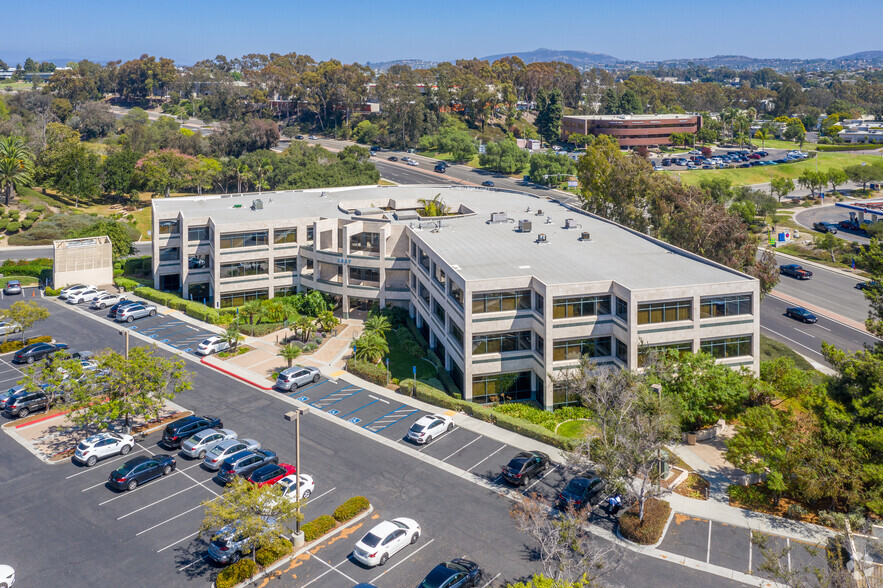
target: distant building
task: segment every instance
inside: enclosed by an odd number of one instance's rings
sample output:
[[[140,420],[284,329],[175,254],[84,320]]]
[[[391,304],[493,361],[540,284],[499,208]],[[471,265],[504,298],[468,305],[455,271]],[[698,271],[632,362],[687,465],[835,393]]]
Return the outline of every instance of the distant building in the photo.
[[[570,134],[603,135],[614,136],[622,148],[665,145],[671,144],[669,138],[672,133],[695,133],[702,127],[702,116],[695,115],[660,114],[662,115],[611,115],[565,116],[562,119],[561,139],[566,141]]]
[[[883,143],[883,121],[878,121],[858,119],[840,121],[838,124],[845,128],[839,132],[839,138],[845,142],[854,144],[859,143]]]

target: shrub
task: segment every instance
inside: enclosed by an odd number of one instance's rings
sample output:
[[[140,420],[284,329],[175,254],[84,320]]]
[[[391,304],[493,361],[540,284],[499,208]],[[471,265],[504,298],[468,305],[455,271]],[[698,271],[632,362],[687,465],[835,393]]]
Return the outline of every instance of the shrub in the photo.
[[[424,350],[407,327],[400,327],[396,332],[396,336],[404,352],[410,355],[418,358],[424,356]]]
[[[322,515],[300,527],[304,535],[305,542],[312,542],[333,529],[337,526],[337,523],[333,517],[329,515]]]
[[[123,270],[121,269],[115,269],[114,268],[113,273],[114,278],[121,277],[122,277],[123,273]]]
[[[220,321],[219,313],[214,309],[200,303],[189,301],[187,304],[184,311],[187,315],[210,324],[218,324]]]
[[[791,503],[787,508],[785,514],[789,518],[795,519],[799,520],[808,514],[808,510],[801,505],[796,503]]]
[[[26,265],[12,264],[7,261],[0,268],[0,273],[7,276],[26,276],[41,279],[44,271],[49,268],[39,265]]]
[[[115,277],[114,280],[114,284],[119,287],[123,288],[127,291],[132,292],[141,285],[137,282],[128,278],[120,277]]]
[[[44,290],[44,294],[47,296],[58,296],[60,293],[61,289],[55,289],[47,287]]]
[[[1,344],[0,345],[0,354],[12,352],[22,348],[25,345],[20,341],[7,341]]]
[[[252,559],[241,559],[241,560],[229,566],[220,572],[215,582],[216,588],[230,588],[252,577],[257,572],[257,564]]]
[[[33,221],[37,219],[41,216],[41,213],[36,211],[30,211],[25,215],[25,219]]]
[[[35,343],[48,343],[52,341],[52,337],[48,335],[34,337],[26,339],[25,344],[28,345]]]
[[[738,484],[733,484],[726,489],[730,500],[752,509],[762,509],[766,508],[772,503],[764,485],[760,484],[755,484],[747,486],[743,486]]]
[[[144,286],[139,286],[134,291],[135,294],[146,299],[156,303],[171,307],[171,304],[174,299],[183,300],[173,294],[163,292]]]
[[[334,519],[341,523],[343,523],[352,519],[369,508],[370,504],[367,498],[360,496],[356,496],[351,498],[339,506],[335,510],[332,515]]]
[[[304,345],[303,345],[302,349],[307,352],[309,352],[313,351],[319,347],[316,343],[311,342]]]
[[[9,233],[15,233],[19,231],[21,227],[21,223],[20,223],[16,221],[14,222],[10,222],[6,227],[6,231]]]
[[[386,386],[387,382],[388,373],[385,367],[362,360],[351,358],[347,361],[346,367],[348,371],[359,377],[381,386]]]
[[[281,323],[262,323],[254,325],[249,325],[241,322],[240,327],[240,331],[245,335],[255,337],[260,337],[276,331],[282,328],[283,324]]]
[[[255,558],[259,566],[266,567],[274,563],[291,552],[293,547],[291,542],[279,536],[271,545],[258,549],[255,554]]]
[[[619,519],[619,529],[624,538],[639,544],[646,545],[653,544],[660,540],[671,511],[670,503],[654,498],[650,498],[645,502],[644,513],[644,521],[638,519],[639,507],[637,503],[627,510]]]
[[[39,214],[43,212],[47,209],[46,205],[42,204],[35,204],[33,207],[33,211]]]
[[[22,229],[27,230],[31,228],[35,222],[31,219],[26,219],[22,221],[21,220],[21,225]]]
[[[1,219],[0,220],[0,231],[1,231],[5,230],[9,223],[9,220],[5,218]]]

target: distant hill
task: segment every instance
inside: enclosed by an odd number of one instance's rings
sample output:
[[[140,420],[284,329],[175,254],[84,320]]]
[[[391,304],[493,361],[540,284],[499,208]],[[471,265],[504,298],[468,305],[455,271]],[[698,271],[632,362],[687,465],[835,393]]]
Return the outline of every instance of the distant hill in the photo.
[[[834,59],[834,61],[859,61],[879,60],[883,59],[883,51],[876,50],[878,51],[866,51],[840,57]]]
[[[621,60],[608,54],[594,53],[576,50],[560,50],[541,48],[531,51],[507,53],[483,57],[482,59],[492,62],[504,57],[517,56],[526,63],[558,61],[571,64],[577,67],[590,67],[600,65],[618,64]]]

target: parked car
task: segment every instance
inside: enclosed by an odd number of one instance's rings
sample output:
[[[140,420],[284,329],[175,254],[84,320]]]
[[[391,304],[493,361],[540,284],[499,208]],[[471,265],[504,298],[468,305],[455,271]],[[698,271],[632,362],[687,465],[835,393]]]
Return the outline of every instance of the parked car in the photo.
[[[230,346],[228,342],[223,340],[219,335],[213,335],[199,343],[195,352],[199,355],[208,355],[229,349]]]
[[[571,479],[563,490],[558,494],[559,504],[563,507],[572,507],[578,509],[588,506],[590,508],[598,501],[605,489],[606,485],[602,479],[592,474],[582,476],[578,476]]]
[[[311,382],[318,382],[321,377],[320,371],[314,367],[294,366],[280,372],[275,383],[275,387],[287,391],[293,390]]]
[[[416,543],[421,533],[421,527],[411,518],[397,518],[390,521],[384,521],[375,526],[357,542],[353,551],[353,556],[360,562],[367,566],[372,567],[385,564],[391,556],[403,549],[407,545]]]
[[[838,225],[832,222],[821,221],[813,223],[813,229],[820,232],[824,233],[829,232],[832,234],[837,234],[838,230]]]
[[[786,308],[785,315],[805,323],[817,323],[817,317],[809,311],[801,307],[790,307]]]
[[[53,403],[58,401],[59,398],[50,399],[49,395],[42,391],[34,392],[22,390],[8,397],[4,405],[4,413],[12,417],[23,418],[27,417],[31,413],[40,410],[47,410]]]
[[[255,484],[259,487],[267,485],[272,485],[278,482],[285,477],[296,473],[295,467],[289,464],[282,463],[280,464],[268,464],[260,467],[251,472],[247,479],[251,483]]]
[[[485,180],[487,181],[483,181],[481,185],[485,187],[493,187],[495,186],[494,182],[490,180]]]
[[[296,492],[297,475],[288,475],[279,480],[277,484],[283,489],[283,496],[291,500],[308,499],[316,487],[313,477],[307,474],[300,473],[300,492]]]
[[[227,429],[206,429],[193,435],[181,444],[181,453],[188,457],[203,460],[206,456],[208,451],[221,442],[224,441],[238,438],[238,434],[234,431]]]
[[[107,292],[104,290],[93,289],[89,289],[83,290],[70,294],[67,299],[67,304],[80,304],[84,302],[91,302],[96,297]]]
[[[61,289],[59,293],[59,299],[65,300],[73,293],[88,289],[95,289],[95,286],[83,284],[78,284]]]
[[[0,588],[11,588],[15,583],[15,574],[14,570],[11,566],[5,565],[0,565]]]
[[[866,281],[864,282],[860,282],[855,285],[855,289],[864,290],[868,289],[881,290],[881,283],[877,281]]]
[[[308,138],[310,140],[318,140],[318,136],[314,135],[309,135]]]
[[[246,551],[251,551],[251,547],[249,544],[249,538],[242,535],[238,530],[235,523],[222,528],[214,535],[213,535],[208,548],[208,554],[211,559],[217,563],[226,565],[236,563]],[[271,524],[275,524],[275,520],[271,517],[264,517],[265,521]]]
[[[526,452],[521,452],[511,459],[507,465],[502,468],[502,476],[505,481],[515,485],[526,485],[530,479],[543,472],[547,469],[550,462],[550,458],[547,454],[537,451],[530,451]]]
[[[302,135],[297,135],[295,138],[298,140],[303,140],[304,138],[304,136]]]
[[[139,485],[172,472],[176,467],[176,462],[173,456],[162,454],[151,456],[140,456],[132,458],[109,474],[108,483],[111,487],[123,491],[132,491]]]
[[[105,292],[99,296],[97,294],[91,301],[90,308],[102,310],[108,306],[112,306],[127,299],[124,295]]]
[[[119,455],[127,455],[134,447],[135,442],[133,436],[126,434],[121,434],[113,432],[105,432],[88,437],[78,444],[73,459],[89,467],[95,465],[99,459]]]
[[[859,223],[851,219],[844,220],[838,221],[838,225],[841,229],[857,231],[860,230]]]
[[[115,320],[119,322],[132,322],[137,319],[148,317],[152,317],[156,315],[157,311],[156,306],[140,303],[123,307],[117,311]]]
[[[110,318],[115,319],[120,310],[128,306],[139,304],[139,302],[130,300],[124,300],[112,305],[109,309],[107,316]]]
[[[796,278],[802,280],[809,279],[813,276],[812,271],[806,270],[797,264],[780,265],[780,274]]]
[[[390,156],[386,159],[388,159],[388,161],[396,162],[398,161],[398,157],[394,156]]]
[[[15,353],[12,360],[13,363],[26,363],[31,364],[38,360],[43,359],[61,350],[67,349],[69,345],[62,343],[33,343],[22,348]]]
[[[20,280],[8,280],[4,288],[4,295],[17,295],[22,293],[22,285]]]
[[[410,428],[407,434],[407,438],[412,441],[419,444],[427,444],[445,432],[451,431],[454,427],[454,423],[452,417],[444,415],[433,414],[424,416],[417,420]]]
[[[407,164],[407,165],[412,166],[419,166],[419,162],[413,159],[408,159]]]
[[[483,574],[482,570],[477,563],[461,558],[458,558],[436,565],[418,586],[418,588],[470,588],[480,586]]]
[[[5,409],[6,404],[13,395],[20,392],[24,391],[24,386],[17,385],[4,392],[0,392],[0,411]]]
[[[230,439],[220,442],[208,451],[204,458],[202,466],[210,470],[217,470],[222,462],[229,457],[243,451],[253,451],[261,448],[261,444],[253,439]]]
[[[4,336],[10,334],[21,333],[21,325],[13,321],[5,320],[0,322],[0,335]]]
[[[278,463],[278,457],[276,453],[270,450],[264,449],[249,451],[242,451],[225,459],[219,468],[218,474],[218,478],[223,484],[227,484],[237,476],[248,476],[255,470],[265,465]]]
[[[173,422],[167,425],[163,433],[161,443],[170,449],[176,449],[180,448],[184,441],[195,434],[207,429],[223,428],[223,424],[220,418],[209,416],[200,416],[192,415]]]

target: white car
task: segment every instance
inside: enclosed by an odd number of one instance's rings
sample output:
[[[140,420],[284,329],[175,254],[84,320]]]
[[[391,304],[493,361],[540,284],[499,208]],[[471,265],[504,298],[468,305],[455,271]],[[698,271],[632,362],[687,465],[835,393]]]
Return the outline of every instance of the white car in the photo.
[[[221,464],[227,458],[241,451],[247,450],[252,451],[261,448],[261,444],[253,439],[230,439],[219,443],[209,450],[205,456],[202,465],[206,468],[213,471],[218,470]]]
[[[95,286],[89,285],[80,284],[78,285],[70,286],[62,289],[59,294],[59,299],[66,300],[70,295],[84,290],[91,289],[96,289]]]
[[[309,135],[308,138],[310,140],[318,140],[318,136],[314,135]]]
[[[102,310],[119,302],[126,300],[128,299],[121,294],[116,294],[105,292],[103,294],[95,296],[91,301],[90,308]]]
[[[215,335],[203,340],[197,347],[196,354],[201,355],[208,355],[229,349],[230,345],[219,336]]]
[[[96,297],[107,292],[105,291],[90,288],[69,294],[67,301],[68,304],[79,304],[85,302],[91,302]]]
[[[74,459],[79,462],[85,464],[88,468],[96,464],[99,459],[117,455],[126,455],[132,450],[135,444],[134,437],[130,435],[111,432],[106,432],[91,436],[82,441],[78,444],[74,455]]]
[[[420,444],[425,444],[430,442],[445,432],[450,431],[454,428],[454,423],[452,417],[437,414],[423,416],[411,426],[406,437],[413,442]]]
[[[374,527],[357,542],[352,555],[360,562],[369,567],[385,564],[390,557],[408,545],[416,543],[421,531],[420,527],[415,520],[407,518],[397,518],[390,521],[384,521]]]
[[[412,166],[419,166],[419,162],[413,159],[408,159],[407,164],[407,165]]]
[[[300,476],[300,483],[301,491],[296,493],[296,484],[297,474],[285,476],[276,483],[283,488],[283,496],[294,501],[298,500],[298,495],[305,499],[309,498],[315,488],[315,483],[312,476],[302,473]]]
[[[15,574],[14,570],[11,566],[5,565],[0,565],[0,588],[10,588],[14,585],[15,581]]]
[[[222,441],[238,439],[238,434],[232,430],[226,429],[208,429],[195,434],[183,442],[179,451],[187,457],[199,459],[204,459],[209,451]]]

